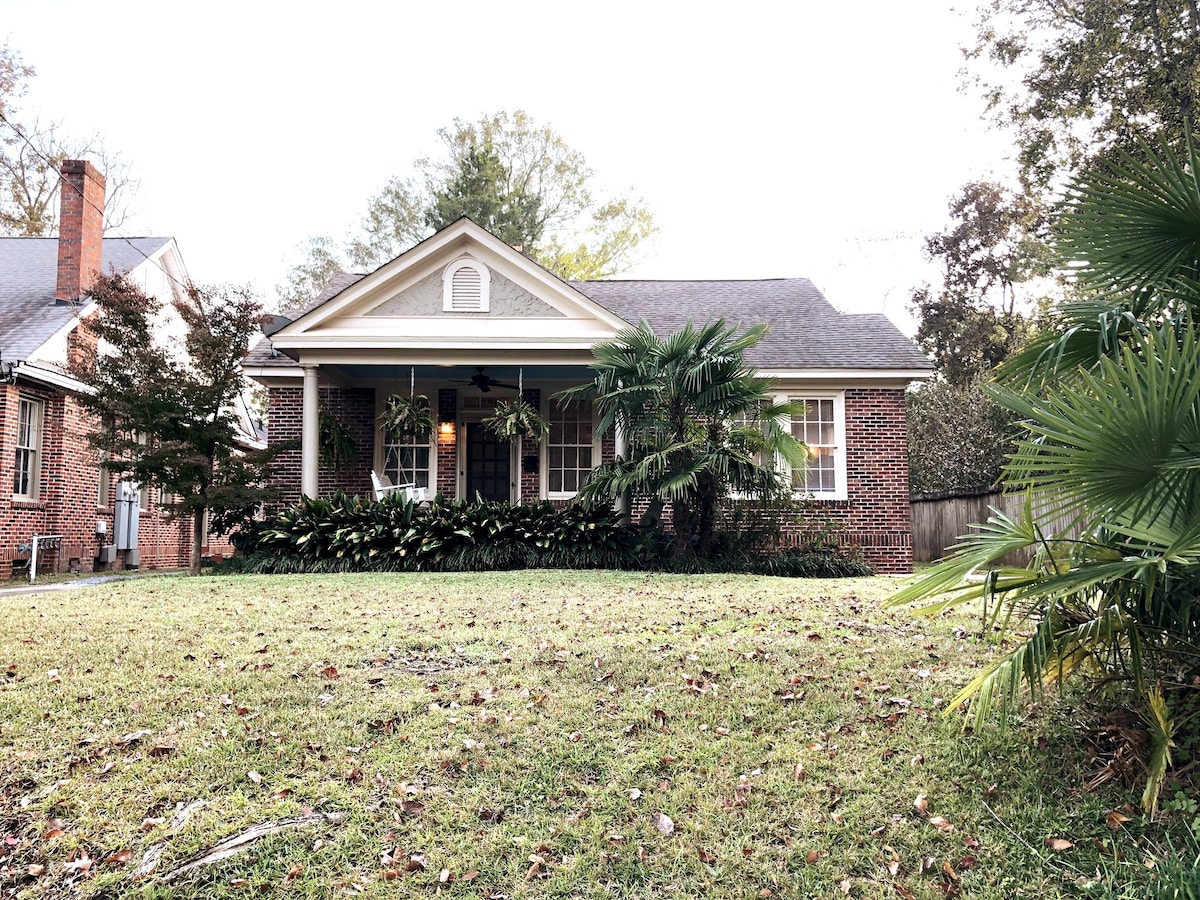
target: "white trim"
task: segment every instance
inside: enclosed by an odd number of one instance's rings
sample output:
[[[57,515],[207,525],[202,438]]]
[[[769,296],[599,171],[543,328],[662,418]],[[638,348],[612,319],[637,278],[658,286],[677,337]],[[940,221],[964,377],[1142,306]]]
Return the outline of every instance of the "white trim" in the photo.
[[[490,307],[490,272],[487,266],[470,256],[462,256],[448,264],[443,271],[443,312],[462,313],[488,312]],[[477,284],[468,276],[463,278],[464,269],[474,273],[477,279]]]
[[[845,369],[765,369],[754,371],[757,376],[779,381],[790,380],[800,380],[804,381],[823,380],[830,382],[837,382],[867,380],[892,381],[899,380],[925,380],[933,377],[934,373],[931,369],[869,369],[847,368]]]
[[[41,398],[18,394],[18,404],[16,421],[16,432],[13,445],[13,465],[14,479],[23,470],[17,464],[17,455],[23,451],[30,452],[28,478],[28,491],[18,492],[14,487],[12,498],[17,501],[37,501],[40,496],[40,478],[43,459],[46,403]],[[31,443],[23,446],[19,441],[21,422],[20,412],[22,405],[27,405],[30,410],[29,427],[33,431]]]
[[[28,380],[63,389],[80,394],[89,394],[94,393],[94,389],[66,374],[52,369],[45,368],[35,363],[23,362],[16,371],[18,378]]]
[[[845,391],[809,390],[799,387],[794,390],[777,394],[777,401],[788,401],[821,400],[833,399],[834,435],[834,467],[836,483],[835,491],[794,492],[796,500],[806,496],[819,501],[840,501],[848,499],[845,395]],[[784,477],[791,478],[790,468],[781,462],[780,467]],[[787,429],[792,429],[790,420]]]

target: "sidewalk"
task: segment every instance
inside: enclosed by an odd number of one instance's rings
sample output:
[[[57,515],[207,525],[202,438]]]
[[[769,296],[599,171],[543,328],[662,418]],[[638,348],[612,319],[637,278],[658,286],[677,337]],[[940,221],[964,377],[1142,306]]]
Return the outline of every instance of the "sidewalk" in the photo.
[[[70,580],[37,582],[31,584],[26,581],[0,582],[0,598],[58,591],[79,587],[92,586],[119,581],[175,575],[187,574],[186,570],[156,570],[144,572],[112,573],[100,575],[84,576]]]

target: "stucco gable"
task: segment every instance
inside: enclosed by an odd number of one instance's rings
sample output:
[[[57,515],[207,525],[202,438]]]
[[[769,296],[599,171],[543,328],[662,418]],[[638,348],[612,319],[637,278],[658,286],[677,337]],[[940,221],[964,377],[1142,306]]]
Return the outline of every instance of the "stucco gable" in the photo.
[[[443,308],[443,273],[439,270],[430,273],[416,283],[385,300],[364,314],[370,317],[384,316],[389,317],[462,317],[457,313],[446,313]],[[526,317],[551,318],[564,317],[564,313],[545,302],[489,265],[490,283],[490,307],[487,315],[494,317]]]

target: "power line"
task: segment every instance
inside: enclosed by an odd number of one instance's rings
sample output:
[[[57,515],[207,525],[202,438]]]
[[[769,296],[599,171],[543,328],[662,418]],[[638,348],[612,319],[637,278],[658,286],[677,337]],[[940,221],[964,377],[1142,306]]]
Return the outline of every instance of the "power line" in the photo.
[[[48,169],[55,172],[61,190],[68,187],[77,193],[85,204],[101,214],[102,222],[105,214],[104,209],[97,206],[86,197],[81,189],[63,177],[60,171],[51,160],[37,147],[32,142],[17,125],[10,120],[0,110],[0,121],[13,130],[35,156],[45,163]],[[162,272],[164,276],[186,293],[188,286],[175,277],[160,263],[151,257],[128,237],[113,229],[117,238],[124,241],[136,252]]]

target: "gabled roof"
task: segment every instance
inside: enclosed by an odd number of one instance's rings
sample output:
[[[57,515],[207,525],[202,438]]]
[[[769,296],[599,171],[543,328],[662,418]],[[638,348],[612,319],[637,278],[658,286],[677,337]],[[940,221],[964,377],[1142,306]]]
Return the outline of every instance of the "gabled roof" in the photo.
[[[78,313],[79,307],[56,303],[58,238],[0,237],[0,352],[5,360],[24,360],[58,333]],[[143,237],[130,239],[108,238],[103,240],[102,270],[124,272],[133,269],[171,242],[171,238]]]
[[[575,289],[632,325],[644,317],[659,336],[674,332],[691,320],[699,325],[721,317],[733,325],[769,324],[770,330],[762,342],[747,353],[747,360],[760,370],[811,370],[836,369],[883,370],[932,370],[932,364],[902,332],[883,314],[843,314],[835,309],[808,278],[746,280],[617,280],[569,282]],[[309,307],[286,313],[294,319],[319,307],[366,276],[355,273],[338,273]],[[263,340],[247,355],[246,364],[253,367],[284,368],[296,366],[294,361],[281,353],[271,357],[271,346]]]
[[[764,339],[746,353],[747,361],[760,370],[865,369],[884,370],[931,370],[933,364],[882,314],[839,314],[808,278],[711,281],[677,281],[623,280],[572,282],[578,290],[632,324],[644,317],[660,337],[678,330],[690,320],[699,325],[722,317],[730,324],[744,327],[765,323],[771,328]]]

